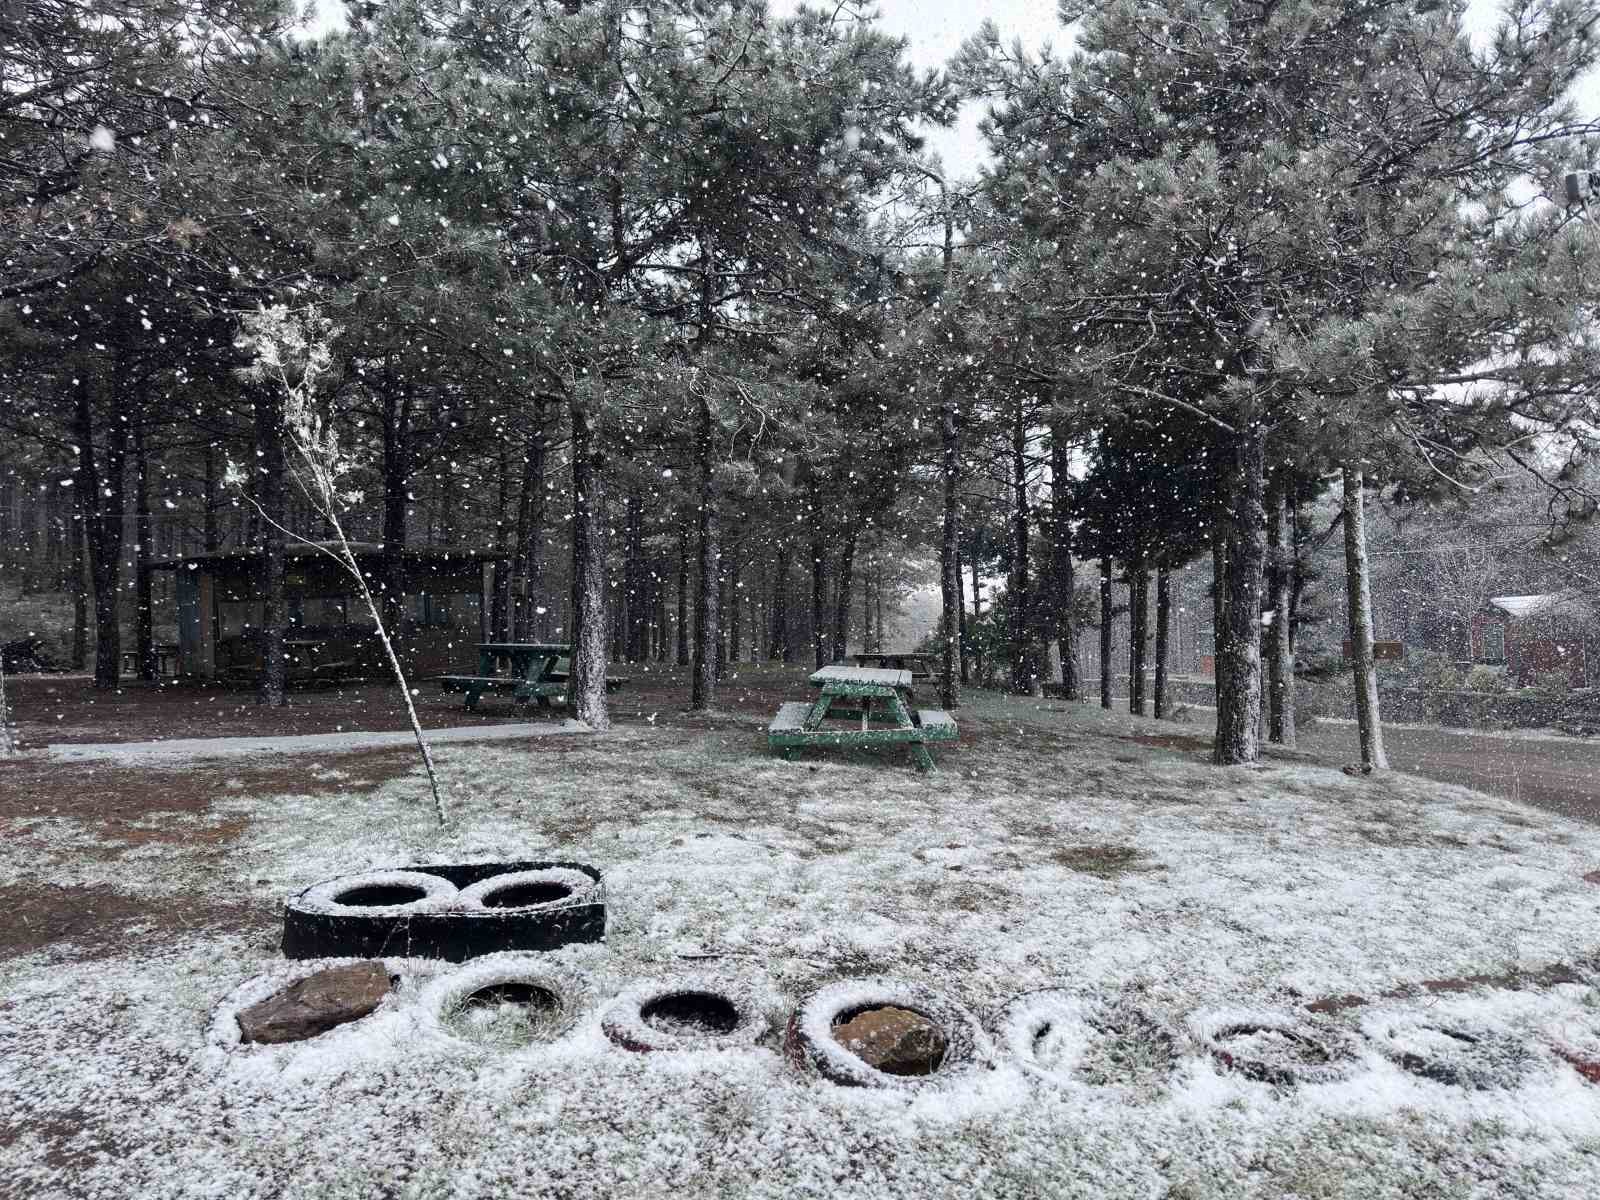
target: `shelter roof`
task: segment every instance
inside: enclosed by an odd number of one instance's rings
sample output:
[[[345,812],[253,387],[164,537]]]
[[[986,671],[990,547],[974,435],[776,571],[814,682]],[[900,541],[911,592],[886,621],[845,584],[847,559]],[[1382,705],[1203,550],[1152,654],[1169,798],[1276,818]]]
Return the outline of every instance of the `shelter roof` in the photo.
[[[1561,591],[1552,593],[1490,597],[1488,604],[1517,620],[1543,616],[1558,616],[1585,617],[1591,614],[1590,606],[1582,596],[1573,591]]]

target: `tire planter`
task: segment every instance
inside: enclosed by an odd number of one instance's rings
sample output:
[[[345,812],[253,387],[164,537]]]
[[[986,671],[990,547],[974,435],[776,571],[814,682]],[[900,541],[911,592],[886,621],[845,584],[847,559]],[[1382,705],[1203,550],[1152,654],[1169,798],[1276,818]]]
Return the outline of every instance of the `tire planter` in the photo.
[[[920,985],[898,980],[846,980],[823,986],[801,1002],[787,1023],[784,1045],[785,1056],[801,1072],[813,1072],[839,1085],[884,1089],[918,1089],[937,1086],[991,1062],[993,1049],[988,1037],[969,1010]],[[937,1026],[946,1039],[946,1049],[937,1066],[927,1075],[898,1075],[877,1069],[836,1041],[832,1030],[866,1010],[889,1006],[905,1009],[923,1017]]]
[[[602,1014],[601,1028],[611,1041],[632,1052],[741,1049],[751,1047],[768,1031],[769,1023],[752,989],[724,982],[686,978],[635,985],[620,995]]]
[[[574,1028],[584,1010],[587,994],[582,982],[520,954],[501,954],[479,960],[438,978],[424,990],[419,1003],[436,1018],[448,1037],[477,1046],[510,1050],[556,1040]],[[516,1008],[524,1010],[520,1023],[513,1014]]]
[[[1174,1035],[1140,1009],[1100,1004],[1058,989],[1046,989],[1018,995],[1001,1008],[992,1025],[997,1050],[1011,1057],[1025,1072],[1061,1085],[1080,1086],[1114,1086],[1141,1082],[1138,1075],[1165,1075],[1177,1060]],[[1096,1074],[1115,1076],[1101,1079]]]
[[[458,962],[501,951],[547,951],[572,943],[601,941],[605,930],[604,888],[599,870],[576,862],[511,862],[421,866],[403,870],[366,872],[317,883],[290,899],[286,905],[282,951],[290,959],[333,957],[422,957]],[[552,898],[556,888],[566,887],[567,895]],[[494,903],[498,897],[514,900],[510,905]]]
[[[1517,1037],[1475,1024],[1444,1019],[1435,1020],[1404,1016],[1384,1017],[1375,1015],[1362,1022],[1362,1031],[1383,1056],[1407,1072],[1443,1084],[1481,1090],[1518,1087],[1537,1061],[1531,1049]]]
[[[1289,1014],[1255,1010],[1238,1010],[1203,1014],[1190,1019],[1191,1029],[1197,1041],[1223,1066],[1256,1081],[1278,1085],[1334,1083],[1352,1074],[1358,1062],[1352,1041],[1340,1031]]]

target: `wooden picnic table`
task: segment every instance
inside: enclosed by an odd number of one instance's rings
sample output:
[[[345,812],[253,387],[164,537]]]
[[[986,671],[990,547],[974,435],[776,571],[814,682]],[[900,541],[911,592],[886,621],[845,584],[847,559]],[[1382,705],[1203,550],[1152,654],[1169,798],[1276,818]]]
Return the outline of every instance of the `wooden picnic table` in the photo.
[[[567,669],[571,653],[571,644],[557,643],[486,642],[478,644],[479,659],[477,675],[454,674],[435,677],[445,691],[465,693],[464,708],[474,710],[484,692],[508,692],[518,708],[535,701],[540,707],[549,707],[553,700],[565,696],[569,677]],[[614,691],[628,680],[624,677],[607,676],[606,691]]]
[[[930,664],[930,656],[918,652],[896,651],[884,651],[868,652],[862,651],[850,655],[857,667],[906,670],[910,672],[915,682],[931,678],[933,673]]]
[[[949,714],[939,709],[916,709],[912,707],[913,674],[906,670],[835,665],[817,670],[808,679],[819,690],[815,702],[785,702],[769,728],[769,744],[790,759],[805,746],[863,746],[901,744],[909,746],[913,761],[920,769],[931,770],[934,765],[925,743],[956,738],[957,724]]]

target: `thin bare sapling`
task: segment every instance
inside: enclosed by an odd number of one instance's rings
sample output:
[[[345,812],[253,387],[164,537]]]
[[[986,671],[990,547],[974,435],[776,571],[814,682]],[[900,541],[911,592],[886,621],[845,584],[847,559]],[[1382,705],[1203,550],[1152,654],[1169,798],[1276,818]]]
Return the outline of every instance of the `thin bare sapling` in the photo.
[[[318,391],[334,370],[332,345],[340,330],[313,305],[293,310],[283,305],[266,306],[241,316],[242,333],[236,344],[254,360],[238,374],[247,381],[279,389],[284,396],[283,426],[295,454],[289,473],[311,506],[333,531],[335,546],[308,540],[274,522],[244,489],[245,472],[230,462],[226,481],[245,495],[261,517],[292,538],[335,560],[354,582],[370,614],[402,695],[430,785],[436,818],[442,827],[448,819],[432,757],[415,708],[412,692],[380,608],[354,554],[340,515],[362,500],[361,492],[348,488],[345,481],[358,464],[353,455],[342,449],[331,409],[319,402]]]

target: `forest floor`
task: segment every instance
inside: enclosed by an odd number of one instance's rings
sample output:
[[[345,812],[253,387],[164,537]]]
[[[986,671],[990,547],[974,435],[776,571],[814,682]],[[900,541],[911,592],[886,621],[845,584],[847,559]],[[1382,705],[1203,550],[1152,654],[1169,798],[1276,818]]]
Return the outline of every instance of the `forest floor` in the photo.
[[[1349,777],[1309,754],[1274,754],[1260,770],[1209,766],[1209,732],[1073,706],[969,692],[958,742],[936,747],[937,773],[913,772],[902,751],[773,757],[762,734],[779,701],[806,695],[803,669],[740,670],[709,715],[688,715],[682,672],[635,670],[608,733],[441,745],[436,752],[454,819],[437,829],[415,754],[402,748],[181,763],[53,762],[38,752],[0,766],[0,1194],[22,1196],[781,1196],[1564,1197],[1583,1194],[1600,1168],[1600,1089],[1552,1049],[1600,1060],[1600,830],[1508,801],[1407,776]],[[555,1040],[516,1048],[474,1039],[440,1015],[429,986],[462,969],[415,959],[388,960],[402,982],[374,1015],[301,1044],[241,1047],[232,1016],[244,999],[311,968],[280,957],[281,903],[311,882],[376,866],[540,858],[585,860],[606,873],[607,939],[538,957],[575,981],[581,1018]],[[820,982],[883,975],[928,985],[994,1027],[1006,1001],[1036,988],[1061,988],[1096,1011],[1144,1014],[1138,1046],[1090,1022],[1074,1034],[979,1046],[983,1066],[908,1091],[844,1089],[795,1070],[779,1051],[786,1016]],[[255,710],[249,694],[98,698],[91,717],[74,680],[22,681],[17,708],[26,744],[389,728],[395,698],[307,695],[289,710]],[[749,1049],[635,1055],[599,1032],[607,1000],[642,980],[668,978],[741,986],[771,1025]],[[1266,1011],[1350,1040],[1354,1058],[1337,1081],[1269,1085],[1224,1067],[1206,1039]],[[1415,1075],[1377,1047],[1445,1027],[1501,1048],[1480,1088]],[[473,723],[423,691],[431,727]]]

